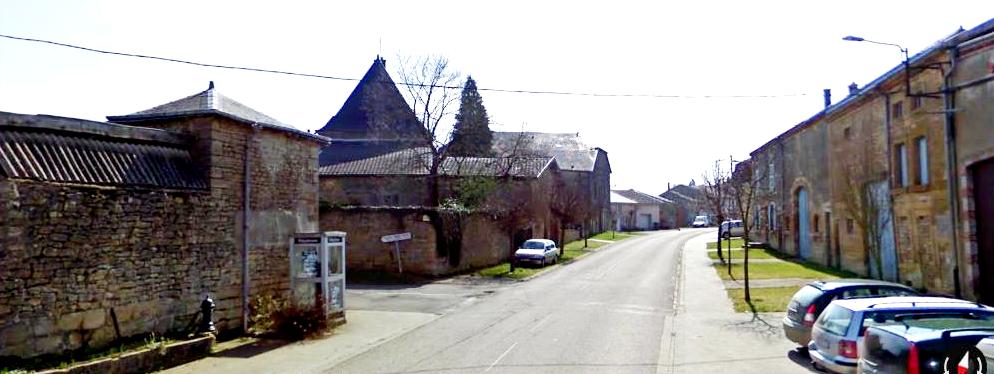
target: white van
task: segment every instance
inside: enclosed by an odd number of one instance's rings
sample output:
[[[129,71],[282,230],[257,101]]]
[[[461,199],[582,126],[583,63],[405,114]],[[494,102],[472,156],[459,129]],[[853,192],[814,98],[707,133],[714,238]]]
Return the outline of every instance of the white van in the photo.
[[[705,227],[709,227],[710,225],[710,221],[708,216],[704,215],[698,215],[700,216],[696,216],[692,224],[692,227],[697,228]]]

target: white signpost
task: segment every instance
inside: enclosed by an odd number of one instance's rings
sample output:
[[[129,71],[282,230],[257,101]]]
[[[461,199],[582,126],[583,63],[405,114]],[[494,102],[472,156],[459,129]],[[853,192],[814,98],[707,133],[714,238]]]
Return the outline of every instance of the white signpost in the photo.
[[[412,239],[412,235],[410,232],[402,233],[383,236],[381,238],[382,243],[394,243],[395,249],[395,253],[397,260],[399,273],[403,273],[402,263],[399,249],[399,245],[400,241],[408,240]]]

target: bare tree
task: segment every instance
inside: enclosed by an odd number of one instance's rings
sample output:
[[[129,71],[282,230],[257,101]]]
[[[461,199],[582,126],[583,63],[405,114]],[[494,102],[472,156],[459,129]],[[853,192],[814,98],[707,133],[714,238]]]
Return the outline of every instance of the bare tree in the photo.
[[[447,157],[448,146],[452,137],[452,129],[449,122],[453,121],[456,104],[460,98],[459,73],[450,68],[448,60],[441,56],[426,56],[413,59],[399,57],[398,75],[406,90],[406,97],[423,127],[429,137],[424,157],[417,157],[426,164],[432,204],[438,206],[441,202],[438,179],[442,165]]]
[[[877,158],[872,156],[873,135],[858,142],[852,143],[846,153],[846,157],[842,158],[841,177],[837,181],[837,186],[842,195],[843,210],[852,221],[861,234],[868,265],[868,276],[878,278],[883,278],[882,239],[885,230],[891,226],[891,215],[889,211],[889,195],[887,185],[887,177],[885,169],[874,163]]]
[[[712,170],[706,171],[703,175],[703,198],[700,202],[706,210],[712,212],[716,217],[718,223],[724,222],[728,196],[726,192],[727,188],[728,174],[721,166],[721,161],[716,161]],[[721,234],[721,230],[718,231],[717,248],[718,256],[721,262],[725,263],[721,245],[722,239]]]
[[[744,299],[751,307],[751,299],[749,281],[749,250],[750,234],[753,227],[755,216],[755,202],[758,196],[763,190],[759,187],[766,177],[762,170],[753,167],[750,159],[737,164],[728,183],[728,189],[732,204],[743,223],[743,265]]]

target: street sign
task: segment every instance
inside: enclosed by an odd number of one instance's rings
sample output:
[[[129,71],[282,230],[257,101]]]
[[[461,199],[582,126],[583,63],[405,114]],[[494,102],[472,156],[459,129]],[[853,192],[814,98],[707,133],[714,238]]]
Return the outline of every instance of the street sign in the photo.
[[[412,238],[412,234],[409,232],[405,233],[395,234],[383,236],[382,235],[381,240],[384,243],[388,243],[400,241],[405,240],[409,240]]]
[[[400,241],[406,240],[410,240],[412,238],[412,234],[409,232],[405,232],[407,233],[402,233],[383,236],[381,238],[382,243],[394,243],[395,255],[398,265],[398,269],[400,273],[403,273],[403,270],[401,258],[400,247],[399,248]]]

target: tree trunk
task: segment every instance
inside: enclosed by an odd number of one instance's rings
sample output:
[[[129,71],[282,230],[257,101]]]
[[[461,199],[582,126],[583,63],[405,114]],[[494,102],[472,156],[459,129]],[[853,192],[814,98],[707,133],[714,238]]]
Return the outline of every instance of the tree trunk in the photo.
[[[747,303],[751,302],[750,288],[749,283],[749,270],[748,266],[749,262],[749,251],[748,253],[749,245],[749,234],[748,229],[745,229],[743,235],[743,249],[744,253],[743,260],[744,293],[744,299]]]
[[[509,234],[509,248],[510,255],[508,260],[509,264],[510,271],[512,274],[515,270],[515,261],[514,254],[516,250],[514,240],[513,230],[509,230],[508,234]]]
[[[581,235],[583,236],[584,244],[584,248],[588,248],[587,235],[587,226],[585,221],[581,225]]]

